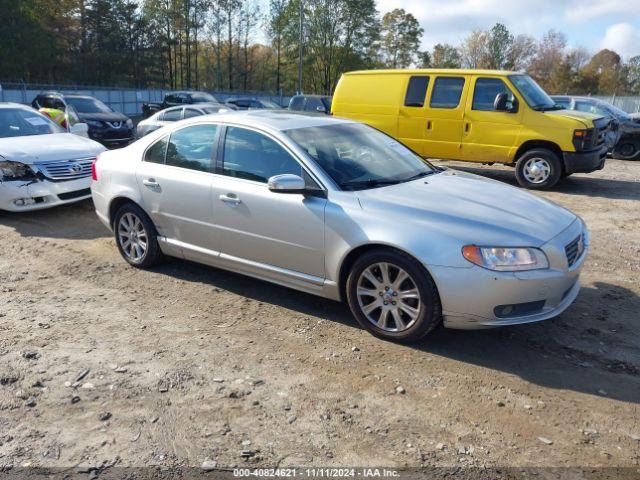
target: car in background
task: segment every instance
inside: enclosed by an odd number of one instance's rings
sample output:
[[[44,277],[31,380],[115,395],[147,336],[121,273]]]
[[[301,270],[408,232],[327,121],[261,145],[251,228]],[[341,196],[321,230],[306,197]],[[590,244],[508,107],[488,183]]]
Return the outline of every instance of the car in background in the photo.
[[[610,139],[611,149],[611,153],[614,158],[625,160],[640,160],[640,115],[636,114],[630,114],[609,103],[599,99],[589,97],[558,95],[550,96],[556,103],[568,110],[572,110],[583,111],[611,118],[613,122],[612,127],[612,136]]]
[[[140,138],[164,126],[180,120],[209,114],[229,112],[235,110],[235,106],[216,103],[205,103],[187,106],[181,106],[171,107],[156,113],[150,117],[138,123],[136,130],[136,137]]]
[[[150,268],[166,254],[259,278],[329,299],[346,301],[358,322],[375,336],[394,341],[416,341],[440,326],[473,329],[528,323],[553,318],[570,306],[580,291],[579,277],[588,246],[588,232],[582,220],[568,210],[522,190],[472,174],[435,167],[396,140],[367,125],[335,117],[271,111],[254,111],[197,117],[165,127],[120,150],[105,152],[96,163],[92,192],[98,218],[114,233],[116,246],[124,260],[136,268]]]
[[[332,97],[331,96],[313,95],[296,95],[291,98],[288,106],[288,110],[302,112],[310,112],[330,114]]]
[[[215,97],[209,93],[200,91],[174,91],[165,94],[162,102],[158,103],[143,103],[142,108],[143,116],[146,118],[157,112],[173,106],[198,104],[203,103],[219,103]]]
[[[88,95],[54,92],[44,92],[37,95],[32,102],[32,106],[37,109],[44,108],[53,108],[66,112],[70,105],[81,122],[87,124],[89,138],[110,147],[126,145],[134,139],[134,126],[132,120],[124,114],[117,112],[97,98]]]
[[[283,107],[274,102],[270,100],[254,98],[233,98],[225,101],[226,104],[234,105],[239,110],[267,109],[282,109]]]
[[[15,211],[26,211],[46,208],[90,198],[91,171],[93,163],[99,154],[105,150],[104,146],[90,139],[67,132],[44,115],[25,105],[10,103],[0,103],[0,210]]]

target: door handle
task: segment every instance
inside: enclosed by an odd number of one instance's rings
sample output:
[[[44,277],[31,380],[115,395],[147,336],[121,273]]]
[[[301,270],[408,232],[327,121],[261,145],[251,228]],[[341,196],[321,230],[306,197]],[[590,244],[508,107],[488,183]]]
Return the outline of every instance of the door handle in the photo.
[[[145,179],[142,181],[143,185],[144,185],[151,188],[157,188],[160,186],[158,182],[153,178],[147,178],[149,179]]]
[[[427,120],[426,124],[426,128],[427,130],[431,130],[432,126],[432,124],[431,120]]]
[[[221,194],[219,197],[220,200],[226,203],[232,204],[233,206],[237,205],[241,203],[241,200],[235,194],[231,193],[226,193],[228,194]]]
[[[467,122],[466,122],[464,126],[464,131],[465,133],[469,133],[471,125],[471,123]]]

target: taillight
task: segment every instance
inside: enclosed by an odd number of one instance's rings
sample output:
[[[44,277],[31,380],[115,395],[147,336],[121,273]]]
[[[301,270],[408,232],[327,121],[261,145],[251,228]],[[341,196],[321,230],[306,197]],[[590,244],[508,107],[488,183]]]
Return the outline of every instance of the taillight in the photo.
[[[97,181],[98,179],[97,174],[96,165],[98,161],[100,156],[99,155],[95,158],[97,159],[92,163],[91,168],[92,179],[93,181]]]

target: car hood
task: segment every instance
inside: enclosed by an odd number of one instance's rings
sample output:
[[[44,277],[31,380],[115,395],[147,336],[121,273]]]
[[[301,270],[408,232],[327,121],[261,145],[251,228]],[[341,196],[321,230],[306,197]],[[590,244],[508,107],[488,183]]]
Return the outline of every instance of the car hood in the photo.
[[[574,110],[570,110],[565,109],[561,110],[555,110],[545,111],[544,113],[548,115],[552,115],[569,118],[578,121],[582,123],[587,127],[592,127],[593,121],[599,118],[602,118],[602,116],[591,113]]]
[[[560,206],[522,190],[497,181],[459,171],[445,170],[444,172],[413,181],[375,189],[357,191],[362,208],[379,217],[386,217],[404,222],[417,222],[424,225],[426,230],[435,229],[439,233],[459,239],[466,243],[490,246],[540,246],[550,240],[576,220],[576,215]]]
[[[55,133],[57,134],[36,135],[16,137],[0,138],[0,154],[4,159],[30,164],[46,161],[61,160],[70,160],[94,156],[106,149],[96,142],[84,137],[69,133]]]
[[[127,116],[119,112],[112,112],[108,113],[78,113],[78,117],[83,121],[91,120],[98,121],[117,122],[115,121],[125,122],[129,119]]]

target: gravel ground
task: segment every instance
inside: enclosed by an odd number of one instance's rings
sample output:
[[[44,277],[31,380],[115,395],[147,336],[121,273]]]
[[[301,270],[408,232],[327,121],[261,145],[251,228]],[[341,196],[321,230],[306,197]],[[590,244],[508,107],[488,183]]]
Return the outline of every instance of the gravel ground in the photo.
[[[86,467],[131,466],[225,466],[402,466],[640,467],[640,163],[611,161],[602,172],[572,176],[552,192],[535,193],[553,200],[583,216],[591,230],[592,248],[583,273],[583,288],[576,302],[560,317],[543,323],[476,332],[440,330],[418,345],[402,346],[377,340],[359,328],[345,306],[234,274],[174,259],[149,272],[131,268],[120,259],[111,235],[98,221],[89,202],[28,214],[0,213],[0,468],[8,466]],[[514,183],[511,169],[453,163],[449,165]]]

